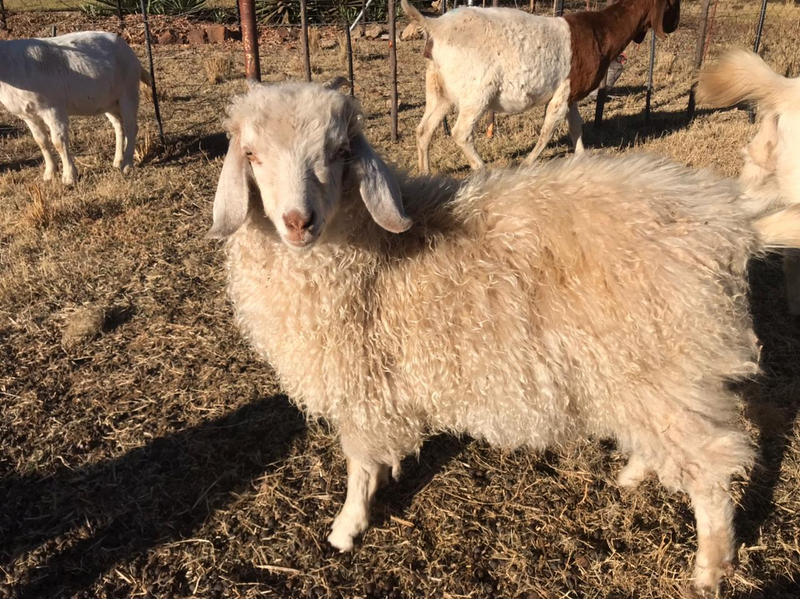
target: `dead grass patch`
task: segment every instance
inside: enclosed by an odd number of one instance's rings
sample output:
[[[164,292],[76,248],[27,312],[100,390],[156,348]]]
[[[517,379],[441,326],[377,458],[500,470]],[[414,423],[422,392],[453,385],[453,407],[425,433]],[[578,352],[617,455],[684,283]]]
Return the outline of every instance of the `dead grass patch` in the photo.
[[[41,157],[30,134],[3,137],[0,147],[0,495],[0,597],[286,597],[616,598],[659,599],[683,596],[690,575],[696,538],[690,504],[649,480],[633,492],[622,492],[613,481],[625,458],[607,441],[576,442],[542,455],[493,449],[481,443],[438,436],[404,464],[404,477],[378,496],[371,527],[352,554],[338,555],[327,547],[324,536],[344,497],[346,470],[334,436],[322,423],[307,423],[282,395],[271,369],[256,359],[237,329],[224,293],[225,277],[221,248],[205,240],[217,178],[227,145],[219,121],[229,97],[246,89],[241,77],[210,83],[203,70],[210,48],[158,47],[155,56],[168,151],[153,152],[153,104],[142,101],[137,159],[146,162],[126,178],[112,168],[113,138],[105,118],[72,119],[72,137],[82,179],[73,189],[41,182]],[[800,496],[800,447],[797,398],[800,375],[800,323],[786,315],[779,259],[752,263],[752,303],[766,374],[742,385],[743,422],[761,449],[761,463],[747,483],[737,485],[740,567],[722,592],[738,599],[797,597]],[[648,48],[629,49],[629,61],[609,100],[602,129],[592,126],[594,105],[581,104],[587,143],[593,152],[650,151],[733,176],[741,164],[740,148],[754,131],[744,111],[701,112],[692,124],[685,121],[686,93],[691,76],[691,34],[680,30],[658,47],[652,122],[643,119]],[[356,91],[364,109],[366,134],[383,155],[400,167],[413,170],[416,160],[414,130],[424,110],[423,41],[399,42],[400,142],[389,141],[386,42],[357,40]],[[535,143],[544,112],[537,108],[522,115],[498,115],[496,137],[486,140],[484,120],[477,136],[479,151],[492,168],[517,164]],[[266,81],[303,78],[299,44],[261,48]],[[466,159],[440,127],[430,148],[434,170],[467,177]],[[779,68],[791,68],[792,30],[782,36],[766,29],[766,56]],[[346,73],[340,50],[313,54],[317,82]],[[65,352],[66,316],[78,306],[92,309],[74,347]],[[544,155],[545,160],[571,153],[564,127]],[[241,71],[241,47],[231,44],[221,52]],[[0,126],[18,125],[0,111]]]

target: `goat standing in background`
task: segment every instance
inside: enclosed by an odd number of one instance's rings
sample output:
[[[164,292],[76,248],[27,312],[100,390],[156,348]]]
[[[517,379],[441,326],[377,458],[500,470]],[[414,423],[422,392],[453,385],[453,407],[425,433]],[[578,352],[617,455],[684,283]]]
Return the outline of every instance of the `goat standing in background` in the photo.
[[[474,127],[485,111],[520,113],[534,106],[547,105],[545,118],[537,144],[525,161],[527,165],[535,161],[552,138],[558,124],[567,116],[572,141],[577,153],[583,152],[582,125],[577,103],[598,87],[609,66],[631,41],[641,42],[651,26],[661,38],[677,29],[680,13],[680,0],[622,0],[601,11],[584,11],[556,18],[531,15],[515,9],[499,8],[458,8],[439,18],[426,18],[406,0],[402,0],[403,10],[409,18],[427,33],[428,39],[425,54],[429,59],[426,76],[426,110],[417,129],[419,171],[430,171],[428,150],[432,134],[454,104],[460,112],[451,133],[474,169],[484,166],[473,145]]]
[[[46,39],[27,39],[0,41],[0,102],[13,114],[25,121],[42,151],[45,162],[44,180],[52,179],[55,169],[55,161],[48,142],[46,128],[50,130],[51,142],[61,157],[63,172],[62,181],[68,185],[73,184],[77,176],[77,170],[69,149],[69,115],[93,116],[105,113],[114,128],[116,136],[115,166],[125,173],[132,167],[136,140],[140,82],[149,83],[150,75],[140,64],[135,54],[123,39],[112,33],[91,31],[74,33]]]
[[[755,216],[776,207],[800,203],[800,78],[792,79],[778,75],[757,55],[747,50],[737,49],[729,52],[718,62],[703,69],[699,75],[697,93],[698,101],[717,107],[725,107],[747,101],[753,103],[762,113],[758,132],[743,151],[744,163],[740,176],[744,197],[743,208]],[[800,316],[800,253],[790,249],[784,259],[788,305],[790,313]]]

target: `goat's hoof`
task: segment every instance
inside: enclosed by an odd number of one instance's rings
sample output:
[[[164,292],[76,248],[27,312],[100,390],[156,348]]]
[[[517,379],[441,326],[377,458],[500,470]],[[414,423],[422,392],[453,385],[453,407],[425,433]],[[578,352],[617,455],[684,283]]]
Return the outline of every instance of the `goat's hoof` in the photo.
[[[716,598],[720,581],[723,577],[732,575],[734,571],[734,565],[729,559],[716,566],[712,567],[696,567],[694,581],[693,590],[696,596],[702,599],[711,599]]]
[[[354,544],[354,537],[346,532],[340,527],[332,530],[327,539],[330,544],[331,545],[342,553],[352,551]]]
[[[46,171],[43,176],[43,180],[45,181],[49,181],[53,180],[54,176],[53,172],[48,172]]]

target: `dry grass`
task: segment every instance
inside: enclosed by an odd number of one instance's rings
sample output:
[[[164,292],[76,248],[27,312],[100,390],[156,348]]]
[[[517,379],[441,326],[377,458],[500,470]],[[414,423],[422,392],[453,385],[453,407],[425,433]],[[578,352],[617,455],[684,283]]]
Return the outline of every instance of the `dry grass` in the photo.
[[[286,401],[268,367],[256,360],[235,328],[225,295],[221,248],[201,238],[210,223],[213,193],[227,143],[218,122],[228,97],[246,89],[241,74],[212,85],[202,75],[209,49],[164,47],[155,52],[169,150],[146,148],[156,131],[149,103],[142,106],[140,152],[149,158],[127,178],[112,168],[113,132],[104,119],[73,119],[73,144],[81,177],[74,189],[41,182],[41,159],[30,135],[4,112],[0,119],[0,597],[395,597],[674,598],[685,591],[696,541],[691,508],[684,497],[669,495],[652,479],[634,492],[621,492],[613,482],[623,460],[610,442],[576,442],[543,456],[492,449],[481,443],[438,436],[405,465],[403,479],[378,497],[372,527],[352,555],[333,555],[323,539],[344,495],[345,467],[333,434],[321,423],[309,423]],[[797,597],[800,562],[800,447],[797,418],[800,369],[800,324],[786,314],[779,261],[752,263],[752,306],[763,348],[764,375],[742,386],[743,422],[763,452],[749,483],[737,486],[740,568],[724,588],[725,596],[744,599]],[[691,51],[678,35],[659,45],[653,120],[647,125],[642,116],[647,49],[636,49],[607,106],[607,121],[600,131],[587,124],[585,141],[597,152],[653,151],[733,176],[740,165],[739,148],[754,131],[744,111],[703,112],[690,124],[684,118]],[[400,143],[389,143],[385,43],[360,40],[355,89],[365,108],[367,135],[395,164],[410,169],[416,159],[413,131],[424,109],[422,41],[399,43]],[[479,151],[495,167],[516,163],[534,145],[542,110],[518,116],[499,115],[495,139],[479,138]],[[261,49],[268,81],[301,76],[298,45]],[[431,149],[434,168],[466,176],[466,162],[451,140],[438,132]],[[344,73],[338,48],[314,53],[315,79],[325,80]],[[770,33],[767,58],[791,61],[792,39]],[[63,338],[71,315],[89,309],[73,345]],[[544,159],[569,153],[564,129]],[[239,46],[225,46],[225,51],[240,66]],[[584,104],[580,112],[590,122],[594,106]]]
[[[217,84],[229,78],[233,65],[231,55],[226,55],[218,54],[209,57],[203,61],[203,65],[209,84]]]

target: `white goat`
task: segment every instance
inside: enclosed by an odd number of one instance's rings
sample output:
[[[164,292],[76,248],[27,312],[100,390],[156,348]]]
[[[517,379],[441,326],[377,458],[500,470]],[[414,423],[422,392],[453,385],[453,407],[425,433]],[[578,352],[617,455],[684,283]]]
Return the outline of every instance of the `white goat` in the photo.
[[[695,575],[697,588],[712,595],[735,555],[729,481],[752,461],[749,439],[736,425],[736,398],[725,382],[756,372],[756,342],[747,311],[745,266],[750,256],[771,246],[800,245],[800,209],[752,220],[739,210],[736,184],[650,156],[592,157],[472,177],[461,182],[446,178],[397,178],[370,146],[362,132],[360,112],[352,99],[316,84],[257,85],[233,102],[226,125],[231,135],[214,202],[214,224],[208,236],[228,239],[229,291],[240,326],[260,354],[273,365],[287,394],[312,416],[325,418],[338,428],[348,465],[348,493],[328,540],[345,551],[368,526],[370,501],[380,482],[435,431],[465,433],[498,446],[542,448],[577,435],[612,436],[631,459],[618,480],[632,486],[653,470],[667,487],[690,493],[697,519],[698,549]]]
[[[744,192],[743,207],[753,215],[781,206],[800,203],[800,78],[791,79],[778,75],[757,55],[747,50],[737,49],[728,52],[718,62],[703,69],[698,78],[697,96],[699,101],[718,107],[724,107],[747,101],[756,105],[761,115],[759,130],[743,152],[744,162],[740,177]],[[784,258],[789,312],[800,315],[800,255],[792,249]]]
[[[430,172],[428,150],[433,133],[453,105],[458,106],[459,116],[452,130],[453,139],[464,153],[473,169],[481,168],[484,164],[473,145],[474,126],[486,110],[517,114],[534,106],[547,105],[545,117],[537,144],[524,162],[528,164],[534,162],[552,138],[557,126],[567,117],[571,138],[577,153],[583,153],[582,124],[576,103],[597,88],[611,64],[632,40],[640,43],[651,26],[660,38],[678,28],[681,0],[621,0],[600,11],[581,11],[557,18],[537,16],[510,8],[457,8],[438,18],[426,18],[406,0],[402,0],[403,11],[411,21],[427,32],[428,40],[424,54],[429,59],[426,76],[426,110],[417,129],[418,165],[420,172]]]
[[[117,35],[105,32],[90,31],[68,34],[52,38],[0,41],[0,102],[13,114],[25,121],[42,151],[45,162],[44,180],[49,180],[54,176],[55,162],[48,141],[45,127],[49,128],[53,145],[61,157],[64,184],[73,184],[77,176],[77,170],[69,149],[69,115],[106,115],[112,124],[116,135],[116,150],[113,164],[125,173],[132,167],[137,131],[137,114],[139,102],[139,83],[149,83],[150,75],[141,65],[131,48]]]

